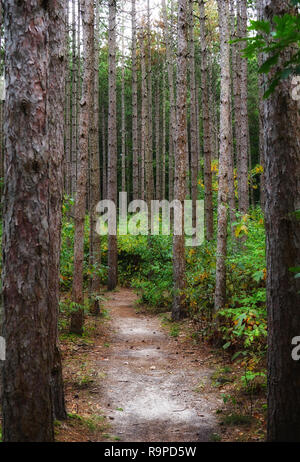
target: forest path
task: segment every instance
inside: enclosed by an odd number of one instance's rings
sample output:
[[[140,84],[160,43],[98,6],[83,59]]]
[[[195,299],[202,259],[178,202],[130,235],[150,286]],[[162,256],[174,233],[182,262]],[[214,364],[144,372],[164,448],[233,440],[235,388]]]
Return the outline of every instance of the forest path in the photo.
[[[101,407],[111,423],[110,434],[120,441],[129,442],[183,442],[210,441],[217,428],[215,410],[221,405],[214,393],[204,391],[212,371],[201,365],[201,360],[191,345],[181,345],[179,340],[169,336],[161,326],[161,319],[157,316],[136,312],[136,295],[130,289],[122,289],[109,294],[105,307],[110,313],[109,330],[109,345],[106,356],[98,363],[106,377],[102,383]]]

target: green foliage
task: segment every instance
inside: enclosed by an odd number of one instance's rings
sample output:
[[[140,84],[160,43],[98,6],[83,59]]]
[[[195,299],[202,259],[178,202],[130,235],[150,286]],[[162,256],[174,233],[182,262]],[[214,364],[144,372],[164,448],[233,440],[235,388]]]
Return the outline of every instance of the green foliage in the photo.
[[[265,93],[264,97],[267,98],[273,93],[281,80],[286,79],[293,74],[300,74],[300,51],[299,47],[300,39],[300,15],[286,14],[282,16],[275,16],[272,22],[260,20],[258,21],[251,20],[249,30],[256,33],[256,35],[242,39],[248,43],[244,51],[244,57],[253,58],[258,53],[262,53],[268,56],[259,69],[259,73],[268,74],[274,69],[275,70],[269,82],[269,87]],[[287,58],[284,57],[284,51],[293,45],[295,49],[293,54]],[[294,6],[300,2],[293,0]],[[280,63],[280,69],[276,69],[279,63]]]
[[[244,243],[238,243],[235,238],[229,241],[229,248],[227,263],[227,277],[228,303],[220,313],[216,322],[213,315],[216,265],[216,241],[206,242],[198,248],[191,248],[186,250],[186,274],[187,286],[185,292],[189,316],[195,322],[195,336],[204,338],[219,343],[234,354],[242,349],[264,352],[266,347],[266,295],[265,282],[266,278],[264,218],[261,211],[258,207],[246,216],[238,216],[235,228],[240,227],[238,234],[238,241],[246,235],[248,240]],[[149,237],[145,236],[120,236],[118,240],[119,252],[119,263],[120,279],[122,284],[134,287],[140,295],[140,303],[151,307],[160,312],[170,311],[173,297],[172,238],[164,236]],[[177,328],[173,326],[171,335],[177,335]]]

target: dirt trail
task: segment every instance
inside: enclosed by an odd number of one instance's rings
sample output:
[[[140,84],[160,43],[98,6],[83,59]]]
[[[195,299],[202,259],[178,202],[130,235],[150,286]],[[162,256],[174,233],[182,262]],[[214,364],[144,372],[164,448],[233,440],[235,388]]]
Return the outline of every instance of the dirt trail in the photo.
[[[162,329],[159,317],[137,313],[134,304],[137,296],[130,290],[123,289],[110,294],[106,306],[110,314],[110,343],[106,356],[99,361],[99,365],[106,374],[101,393],[101,406],[111,423],[110,434],[125,442],[182,442],[211,441],[212,434],[217,433],[217,425],[215,417],[215,409],[221,405],[214,393],[204,391],[212,371],[203,366],[190,345],[188,350],[183,348],[177,340],[171,337]]]

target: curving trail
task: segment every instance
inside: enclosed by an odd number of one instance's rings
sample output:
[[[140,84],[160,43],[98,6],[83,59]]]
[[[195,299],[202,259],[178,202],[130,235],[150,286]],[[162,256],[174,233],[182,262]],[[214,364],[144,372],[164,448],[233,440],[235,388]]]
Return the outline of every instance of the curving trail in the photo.
[[[220,402],[213,393],[206,392],[203,384],[208,383],[212,371],[202,366],[191,346],[185,351],[176,339],[172,338],[162,329],[159,317],[136,313],[135,305],[136,297],[132,290],[122,289],[118,292],[110,293],[105,307],[110,313],[110,344],[104,361],[98,363],[106,374],[106,378],[102,384],[101,406],[111,423],[110,431],[118,440],[126,442],[182,442],[211,441],[212,434],[217,432],[217,425],[214,413]]]

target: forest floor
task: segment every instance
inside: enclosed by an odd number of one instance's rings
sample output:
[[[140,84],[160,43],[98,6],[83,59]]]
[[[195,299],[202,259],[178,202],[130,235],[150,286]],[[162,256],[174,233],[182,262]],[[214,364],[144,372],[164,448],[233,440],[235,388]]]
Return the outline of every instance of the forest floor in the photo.
[[[233,396],[233,379],[224,380],[224,376],[235,376],[237,371],[224,365],[224,357],[219,358],[209,346],[192,340],[189,334],[188,321],[175,325],[169,321],[169,314],[155,315],[137,305],[137,297],[132,290],[123,288],[106,294],[102,321],[89,316],[86,330],[89,334],[82,338],[62,336],[66,401],[69,417],[66,422],[56,422],[56,440],[62,441],[179,442],[228,441],[262,441],[264,420],[262,413],[250,417],[237,414],[228,401],[225,406],[223,396]],[[259,407],[264,400],[258,399]],[[242,400],[250,401],[246,396]]]

